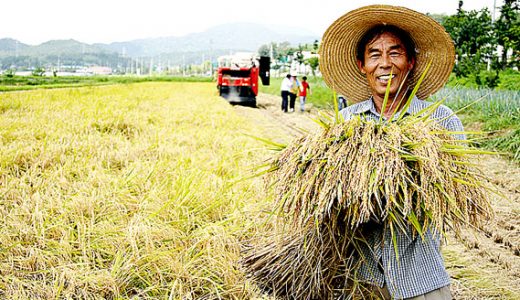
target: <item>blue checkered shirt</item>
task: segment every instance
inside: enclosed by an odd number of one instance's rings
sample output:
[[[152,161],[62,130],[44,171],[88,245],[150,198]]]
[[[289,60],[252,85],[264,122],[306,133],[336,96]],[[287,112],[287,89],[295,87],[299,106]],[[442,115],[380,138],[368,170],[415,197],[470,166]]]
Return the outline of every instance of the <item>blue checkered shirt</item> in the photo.
[[[359,273],[362,280],[380,287],[386,285],[393,299],[401,299],[415,297],[445,286],[450,285],[450,278],[445,268],[440,249],[440,236],[429,230],[426,232],[424,240],[419,237],[412,238],[410,233],[407,234],[399,230],[396,231],[397,252],[399,257],[397,257],[389,229],[385,230],[380,226],[376,226],[368,235],[368,245],[363,245],[362,250],[364,260]],[[381,115],[376,111],[373,101],[370,99],[342,109],[341,113],[346,121],[357,115],[378,121]],[[463,132],[463,126],[460,120],[448,107],[441,105],[433,113],[430,117],[438,122],[442,126],[450,131]],[[405,114],[415,114],[433,103],[431,103],[414,98]],[[461,139],[465,138],[463,134],[455,134],[456,138]]]

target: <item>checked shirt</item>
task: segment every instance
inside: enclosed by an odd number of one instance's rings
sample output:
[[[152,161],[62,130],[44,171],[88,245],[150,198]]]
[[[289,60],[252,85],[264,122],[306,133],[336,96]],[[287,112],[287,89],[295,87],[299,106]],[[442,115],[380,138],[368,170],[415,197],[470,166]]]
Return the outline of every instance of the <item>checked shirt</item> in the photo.
[[[425,238],[411,236],[411,232],[407,234],[400,230],[396,230],[397,257],[390,232],[379,226],[374,226],[367,239],[368,243],[361,250],[365,259],[359,271],[362,279],[369,283],[382,287],[386,285],[393,299],[409,298],[421,295],[450,284],[450,278],[445,269],[443,260],[440,250],[440,236],[429,230],[425,233]],[[450,131],[461,133],[453,135],[458,139],[466,139],[461,132],[464,130],[461,121],[448,107],[441,105],[431,114],[430,118],[434,119],[443,127]],[[377,121],[380,119],[380,115],[376,110],[373,101],[371,99],[352,105],[342,110],[341,113],[346,121],[356,115]],[[414,98],[405,114],[414,114],[433,104],[425,101]]]

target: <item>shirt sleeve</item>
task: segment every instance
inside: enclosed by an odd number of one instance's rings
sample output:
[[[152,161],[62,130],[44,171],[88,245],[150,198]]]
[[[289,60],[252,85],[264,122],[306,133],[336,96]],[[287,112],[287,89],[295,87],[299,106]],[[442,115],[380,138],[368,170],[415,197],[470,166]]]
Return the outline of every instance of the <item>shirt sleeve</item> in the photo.
[[[460,119],[455,115],[453,115],[448,121],[446,125],[446,129],[449,131],[453,132],[457,132],[457,133],[453,135],[456,139],[461,140],[466,140],[466,135],[462,132],[464,132],[464,128],[462,123]]]

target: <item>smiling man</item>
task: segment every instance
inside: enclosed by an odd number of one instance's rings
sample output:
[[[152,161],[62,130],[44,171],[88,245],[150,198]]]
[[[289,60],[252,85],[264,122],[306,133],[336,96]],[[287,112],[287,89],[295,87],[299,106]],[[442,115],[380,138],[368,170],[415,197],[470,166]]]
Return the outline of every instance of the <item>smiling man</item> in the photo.
[[[348,12],[333,23],[324,34],[320,48],[320,69],[327,85],[347,98],[349,102],[354,103],[341,111],[341,115],[347,120],[357,116],[371,120],[387,122],[391,116],[415,114],[433,104],[424,100],[440,89],[448,79],[454,64],[455,56],[453,41],[440,24],[424,14],[402,7],[386,5],[370,5]],[[451,299],[450,286],[450,277],[445,269],[440,249],[440,235],[433,229],[426,230],[424,238],[413,235],[410,228],[399,229],[394,235],[383,225],[384,215],[378,220],[369,221],[366,232],[367,244],[362,246],[360,252],[361,267],[357,279],[365,282],[378,298],[390,299],[439,300]],[[441,105],[429,116],[450,131],[459,132],[453,134],[458,138],[463,139],[463,127],[459,119],[448,107]],[[405,106],[421,75],[431,62],[431,66],[410,104]],[[383,110],[384,97],[390,80],[388,103]]]

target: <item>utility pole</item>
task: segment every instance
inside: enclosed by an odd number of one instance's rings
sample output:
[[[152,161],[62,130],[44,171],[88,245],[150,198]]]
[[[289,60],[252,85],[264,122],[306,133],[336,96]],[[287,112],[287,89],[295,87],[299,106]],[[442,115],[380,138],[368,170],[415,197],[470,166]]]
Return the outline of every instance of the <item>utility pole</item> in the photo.
[[[213,41],[211,38],[209,41],[210,52],[209,53],[210,69],[210,73],[212,77],[213,74],[213,63],[212,59],[213,53]]]
[[[492,17],[492,23],[496,22],[495,21],[496,4],[496,0],[494,0],[493,4]]]
[[[492,17],[492,24],[496,23],[495,22],[496,3],[496,0],[493,0],[493,5],[492,14],[491,19]],[[491,69],[491,58],[489,58],[487,64],[487,71],[490,71]]]
[[[187,75],[185,73],[185,56],[183,53],[182,59],[183,63],[182,64],[183,76]]]

